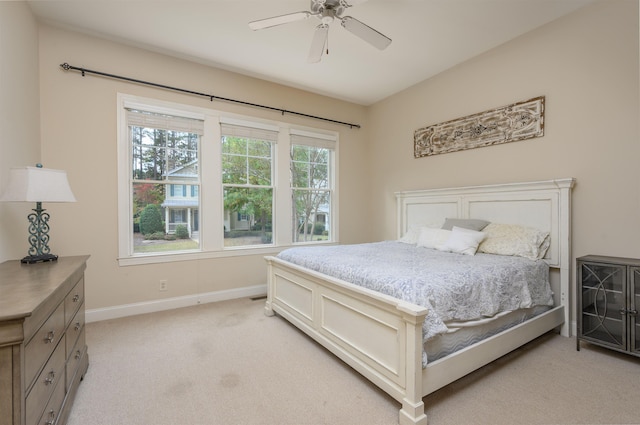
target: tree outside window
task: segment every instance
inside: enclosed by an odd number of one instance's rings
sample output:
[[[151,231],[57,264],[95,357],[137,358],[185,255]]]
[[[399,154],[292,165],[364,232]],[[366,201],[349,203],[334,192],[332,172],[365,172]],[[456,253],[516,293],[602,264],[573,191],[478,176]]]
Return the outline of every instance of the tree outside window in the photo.
[[[272,244],[273,203],[272,168],[272,141],[263,140],[246,137],[231,136],[222,134],[222,174],[224,205],[224,247]]]
[[[313,146],[291,144],[291,175],[293,218],[293,242],[303,242],[323,240],[330,240],[331,189],[330,180],[330,166],[331,152],[328,148]]]

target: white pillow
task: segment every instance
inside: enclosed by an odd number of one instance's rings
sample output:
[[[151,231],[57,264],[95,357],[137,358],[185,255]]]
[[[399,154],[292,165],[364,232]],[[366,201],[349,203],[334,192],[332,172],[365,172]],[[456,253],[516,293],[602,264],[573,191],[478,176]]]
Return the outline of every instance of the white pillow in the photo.
[[[397,241],[409,244],[416,244],[418,240],[420,233],[423,228],[440,228],[441,224],[436,223],[432,224],[424,224],[414,225],[410,226],[406,233]]]
[[[483,231],[486,233],[486,238],[480,245],[478,250],[483,253],[514,256],[519,256],[533,260],[542,259],[545,255],[550,243],[550,239],[549,232],[544,232],[534,228],[518,225],[490,223]]]
[[[443,251],[458,253],[466,255],[475,255],[479,245],[486,235],[482,232],[466,229],[454,226],[450,236],[444,244],[443,244],[436,248]]]
[[[452,231],[438,228],[433,228],[423,227],[420,232],[417,242],[417,246],[420,247],[435,249],[439,246],[445,243],[451,235]]]

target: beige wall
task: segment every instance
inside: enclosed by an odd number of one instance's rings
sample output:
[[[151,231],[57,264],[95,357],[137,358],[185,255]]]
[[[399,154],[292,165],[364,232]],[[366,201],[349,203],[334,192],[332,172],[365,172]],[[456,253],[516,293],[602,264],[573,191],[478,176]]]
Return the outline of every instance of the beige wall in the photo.
[[[372,138],[371,176],[372,205],[374,228],[372,239],[395,238],[395,209],[393,191],[571,177],[577,178],[573,199],[573,257],[589,254],[640,257],[640,184],[639,85],[638,2],[634,0],[603,0],[514,40],[370,107],[368,121]],[[546,96],[545,135],[539,138],[417,159],[413,158],[413,131],[418,128],[480,112],[541,95]]]
[[[11,167],[24,166],[34,166],[40,159],[39,91],[38,72],[38,35],[37,24],[25,2],[0,2],[0,191],[5,187]],[[10,259],[21,258],[27,255],[28,246],[27,237],[27,216],[35,205],[19,203],[0,203],[0,262]]]
[[[201,65],[43,25],[40,29],[40,69],[42,120],[42,155],[47,164],[66,170],[79,203],[48,206],[56,222],[52,230],[52,250],[61,255],[91,254],[86,281],[87,293],[87,309],[93,309],[266,284],[266,267],[262,255],[258,255],[120,267],[118,263],[117,226],[116,97],[119,92],[311,126],[340,132],[340,222],[350,224],[341,226],[340,233],[342,242],[361,242],[368,232],[358,213],[360,206],[369,204],[365,173],[366,165],[360,155],[365,145],[364,131],[308,119],[225,103],[213,102],[203,98],[90,75],[83,77],[79,73],[63,71],[59,65],[65,62],[75,66],[217,95],[355,123],[363,123],[366,111],[364,107],[339,101]],[[169,290],[163,293],[158,290],[160,279],[167,279]]]

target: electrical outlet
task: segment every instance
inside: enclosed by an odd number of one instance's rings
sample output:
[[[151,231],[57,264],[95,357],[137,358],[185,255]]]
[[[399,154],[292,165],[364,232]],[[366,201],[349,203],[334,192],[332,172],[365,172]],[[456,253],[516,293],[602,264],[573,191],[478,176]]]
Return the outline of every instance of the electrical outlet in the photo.
[[[168,289],[168,284],[167,280],[160,280],[159,283],[159,291],[167,291]]]

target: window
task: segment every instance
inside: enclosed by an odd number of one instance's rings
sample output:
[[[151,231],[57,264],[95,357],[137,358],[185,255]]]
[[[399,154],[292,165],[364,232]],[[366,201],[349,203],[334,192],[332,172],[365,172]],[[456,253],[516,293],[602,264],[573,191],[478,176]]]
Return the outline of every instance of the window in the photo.
[[[133,253],[142,253],[193,250],[199,249],[200,244],[192,229],[199,227],[193,221],[199,207],[198,197],[187,197],[186,182],[193,187],[199,186],[199,151],[200,137],[203,132],[203,125],[202,121],[133,109],[126,110],[131,162],[131,196],[133,231]]]
[[[221,124],[222,162],[222,177],[224,204],[224,246],[229,247],[268,244],[272,244],[273,202],[273,146],[278,137],[278,131],[230,124]]]
[[[291,136],[291,161],[290,165],[293,214],[293,242],[302,242],[331,240],[331,232],[330,221],[332,205],[332,179],[331,166],[333,154],[333,143],[327,140],[294,133]]]
[[[119,263],[123,265],[272,252],[274,247],[282,247],[296,243],[326,243],[336,241],[336,159],[337,135],[333,133],[294,128],[286,124],[237,116],[229,117],[219,111],[119,94],[118,181]]]

